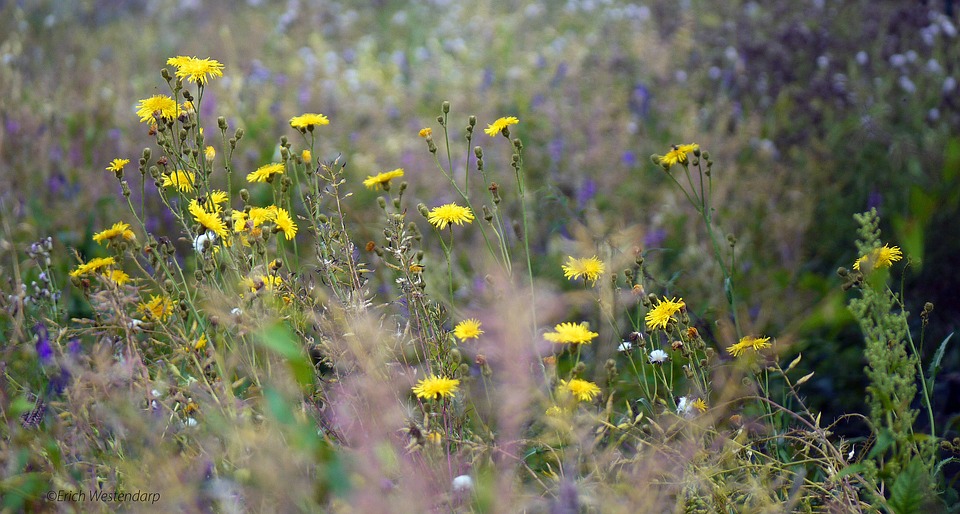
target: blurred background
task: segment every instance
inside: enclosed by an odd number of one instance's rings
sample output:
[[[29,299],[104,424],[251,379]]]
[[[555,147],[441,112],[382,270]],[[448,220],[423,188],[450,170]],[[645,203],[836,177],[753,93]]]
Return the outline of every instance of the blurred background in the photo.
[[[168,57],[182,55],[215,58],[225,65],[224,76],[207,87],[201,112],[210,128],[216,115],[247,132],[235,168],[244,174],[275,158],[281,133],[294,137],[287,120],[304,112],[325,113],[332,122],[320,132],[318,157],[331,160],[341,155],[356,186],[366,175],[404,167],[413,199],[435,206],[453,199],[417,132],[436,123],[442,101],[450,100],[454,150],[466,158],[461,129],[473,113],[482,127],[501,116],[515,116],[539,213],[532,228],[537,275],[560,278],[561,247],[576,236],[600,241],[627,232],[644,251],[652,270],[669,278],[696,315],[711,320],[710,306],[724,305],[719,269],[706,256],[709,242],[698,216],[648,156],[666,152],[672,143],[697,142],[713,156],[717,225],[737,238],[737,294],[745,302],[750,327],[791,345],[784,355],[805,354],[801,366],[818,373],[806,388],[812,408],[833,415],[864,410],[863,340],[849,312],[836,270],[856,260],[854,214],[875,207],[883,217],[883,241],[902,247],[908,264],[893,268],[918,331],[923,302],[935,304],[922,346],[927,359],[960,322],[960,229],[960,46],[956,8],[951,1],[803,0],[757,2],[572,0],[568,1],[267,1],[137,0],[19,1],[0,1],[0,195],[11,238],[1,245],[4,268],[32,242],[52,235],[63,274],[77,262],[73,254],[94,255],[91,234],[126,216],[116,177],[103,169],[116,157],[136,160],[154,141],[134,112],[139,99],[168,92],[159,72]],[[957,344],[948,348],[935,397],[939,433],[956,436],[960,396]],[[349,208],[359,242],[381,231],[374,193],[359,188]],[[156,212],[149,226],[158,233],[174,229],[149,180],[143,200]],[[510,182],[508,152],[489,152],[486,166]],[[74,299],[70,315],[80,315],[86,307]]]

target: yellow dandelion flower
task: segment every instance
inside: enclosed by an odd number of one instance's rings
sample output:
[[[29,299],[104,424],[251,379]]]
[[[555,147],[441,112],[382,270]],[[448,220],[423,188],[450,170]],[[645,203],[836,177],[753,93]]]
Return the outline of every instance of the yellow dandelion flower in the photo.
[[[169,297],[158,295],[152,295],[149,301],[140,303],[138,307],[138,311],[158,321],[164,322],[173,314],[174,305],[172,301]]]
[[[208,342],[205,334],[201,334],[201,335],[196,341],[193,346],[193,350],[200,352],[206,348]]]
[[[665,329],[669,321],[678,321],[674,316],[684,308],[685,304],[681,297],[679,300],[675,299],[668,300],[664,298],[657,300],[657,305],[647,313],[645,319],[647,328],[651,330],[658,329]]]
[[[595,284],[599,277],[605,272],[605,264],[595,256],[588,258],[576,259],[568,255],[568,261],[562,267],[566,279],[575,280],[583,277]]]
[[[174,186],[182,192],[192,192],[195,181],[195,177],[194,173],[189,171],[176,170],[165,176],[164,177],[162,185],[164,187]]]
[[[425,436],[426,441],[434,445],[440,445],[442,441],[442,436],[439,432],[433,431],[429,431]]]
[[[69,273],[69,276],[74,277],[79,277],[86,274],[97,271],[105,267],[113,265],[116,263],[114,257],[101,257],[92,259],[86,263],[82,263],[74,270]]]
[[[276,214],[276,206],[271,206],[266,208],[256,207],[250,208],[249,217],[253,222],[253,226],[256,227],[266,222],[274,219]]]
[[[560,380],[560,386],[574,396],[579,401],[583,401],[587,402],[592,401],[595,397],[601,393],[600,388],[595,383],[580,379],[571,379],[569,382],[564,380]]]
[[[122,285],[130,281],[132,279],[128,274],[121,270],[111,270],[102,274],[103,277],[117,285]]]
[[[221,205],[228,203],[229,198],[226,192],[221,190],[214,190],[208,195],[209,203],[213,206],[214,210],[218,213],[222,211]]]
[[[698,410],[702,413],[705,412],[708,408],[707,404],[703,399],[699,398],[692,402],[692,407]]]
[[[276,208],[274,221],[276,225],[282,232],[286,240],[292,240],[295,236],[298,229],[291,216],[285,209],[280,208]]]
[[[119,172],[123,170],[124,168],[130,161],[129,159],[124,159],[116,158],[111,161],[110,165],[105,169],[108,171]]]
[[[233,223],[233,228],[234,232],[241,232],[247,228],[247,223],[248,217],[247,212],[243,211],[234,210],[231,215]]]
[[[587,323],[579,323],[566,322],[555,325],[554,332],[544,333],[544,339],[557,343],[588,344],[595,338],[598,337],[598,333],[590,331]]]
[[[196,199],[190,201],[188,209],[191,215],[194,217],[195,221],[206,229],[213,232],[221,239],[225,238],[228,234],[226,226],[224,222],[217,213],[206,212]]]
[[[123,238],[129,240],[135,239],[135,234],[130,228],[129,224],[122,222],[116,223],[110,228],[97,233],[93,236],[93,240],[99,244],[103,244],[105,240],[108,246],[111,241],[117,238]]]
[[[164,95],[156,95],[148,98],[140,100],[138,105],[136,114],[140,117],[141,122],[153,123],[156,117],[172,120],[179,116],[179,107],[176,101],[171,97]]]
[[[698,144],[682,144],[678,145],[673,145],[668,153],[660,158],[660,163],[662,166],[669,167],[675,164],[684,164],[688,162],[687,154],[690,153],[699,148]]]
[[[438,399],[444,397],[453,397],[457,391],[460,381],[457,379],[452,379],[440,376],[432,375],[419,381],[412,389],[413,393],[418,397],[422,399]]]
[[[874,249],[869,253],[856,260],[853,266],[855,270],[862,271],[869,272],[876,269],[883,269],[891,267],[893,263],[902,260],[902,252],[900,248],[896,246],[891,247],[886,244],[883,247]]]
[[[422,129],[418,132],[419,137],[424,138],[428,137],[432,135],[432,129],[428,127]]]
[[[770,347],[769,338],[770,337],[758,338],[751,336],[745,336],[736,343],[727,348],[728,353],[735,357],[740,357],[748,349],[752,349],[756,351]]]
[[[267,182],[271,180],[274,175],[283,174],[285,170],[283,163],[273,163],[262,166],[253,172],[249,173],[246,177],[249,183],[260,182]]]
[[[312,154],[310,150],[308,149],[304,149],[301,154],[302,161],[307,164],[312,164]]]
[[[509,126],[519,123],[519,120],[515,117],[501,117],[487,127],[484,131],[488,136],[494,137],[501,133],[505,129]]]
[[[404,171],[401,167],[392,171],[380,173],[374,176],[368,176],[366,180],[363,181],[363,185],[370,189],[377,189],[382,188],[390,182],[390,180],[404,176]]]
[[[204,155],[205,159],[208,163],[213,162],[216,156],[216,149],[212,146],[206,146],[204,151]]]
[[[290,123],[291,127],[304,131],[312,131],[315,126],[329,125],[329,120],[324,114],[310,113],[306,113],[294,117],[290,119]]]
[[[485,332],[480,329],[481,325],[480,321],[476,319],[466,319],[456,325],[453,332],[455,336],[463,342],[469,339],[476,339]]]
[[[241,286],[249,288],[251,292],[255,292],[261,289],[265,289],[269,291],[283,284],[283,278],[277,275],[260,275],[259,277],[253,278],[244,278],[241,282]]]
[[[201,59],[196,57],[178,56],[167,59],[167,64],[177,67],[176,74],[178,78],[184,79],[204,85],[210,78],[223,76],[223,65],[216,60],[207,58]]]
[[[429,213],[428,218],[429,223],[441,230],[447,227],[448,224],[453,224],[462,225],[464,222],[469,223],[473,222],[474,216],[470,209],[453,203],[449,203],[432,209]]]

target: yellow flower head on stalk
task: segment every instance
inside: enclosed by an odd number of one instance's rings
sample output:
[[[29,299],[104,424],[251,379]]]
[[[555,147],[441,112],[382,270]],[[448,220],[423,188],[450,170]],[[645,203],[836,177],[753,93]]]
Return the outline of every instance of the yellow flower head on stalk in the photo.
[[[648,330],[665,329],[669,321],[678,321],[674,316],[684,308],[685,304],[682,299],[669,299],[664,298],[657,300],[657,305],[647,313],[645,319]]]
[[[184,79],[204,85],[210,78],[223,76],[223,65],[216,60],[207,58],[201,59],[196,57],[178,56],[167,59],[167,64],[177,67],[176,74],[178,78]]]
[[[549,332],[544,334],[544,338],[549,341],[556,343],[587,344],[591,343],[592,339],[598,337],[598,333],[590,331],[586,323],[580,323],[564,322],[555,326],[554,332]]]
[[[176,170],[165,176],[164,177],[162,185],[164,187],[174,186],[181,192],[192,192],[195,181],[195,177],[194,173],[189,171]]]
[[[244,287],[249,288],[251,292],[255,292],[261,289],[265,289],[270,291],[284,283],[281,277],[277,275],[260,275],[257,279],[251,278],[244,278],[240,284]]]
[[[705,412],[708,408],[707,404],[706,403],[702,398],[699,398],[692,402],[692,404],[693,408],[697,409],[701,413]]]
[[[215,160],[216,154],[216,149],[212,146],[205,146],[204,154],[205,160],[209,163]]]
[[[121,270],[111,270],[102,274],[103,277],[117,285],[122,285],[130,281],[132,279],[128,274]]]
[[[751,336],[745,336],[738,342],[727,348],[728,353],[735,357],[740,357],[748,349],[752,349],[756,351],[770,347],[769,338],[770,337],[758,338]]]
[[[123,238],[128,240],[132,240],[136,238],[135,234],[130,228],[129,224],[123,222],[119,222],[114,224],[111,228],[99,232],[93,236],[93,240],[99,244],[103,244],[105,240],[108,246],[111,241],[117,238]]]
[[[201,335],[196,341],[193,346],[193,350],[200,352],[206,348],[208,342],[205,334],[201,334]]]
[[[130,161],[129,159],[124,159],[116,158],[111,161],[110,165],[105,169],[108,171],[112,171],[116,173],[121,172],[124,168]]]
[[[324,114],[310,113],[306,113],[294,117],[290,119],[290,123],[291,127],[303,131],[312,131],[315,126],[329,125],[329,120]]]
[[[601,393],[600,389],[595,383],[579,379],[571,379],[569,382],[564,380],[560,380],[560,386],[574,396],[579,401],[583,401],[587,402],[592,401],[595,397]]]
[[[428,137],[432,135],[432,129],[428,127],[422,129],[418,132],[419,137],[424,138]]]
[[[687,154],[688,154],[700,148],[697,144],[682,144],[678,145],[673,145],[670,152],[660,158],[660,165],[668,168],[676,164],[684,164],[688,162]]]
[[[284,209],[280,208],[276,208],[274,221],[276,225],[282,232],[286,240],[292,240],[295,236],[297,232],[297,227],[289,213]]]
[[[902,260],[902,252],[900,248],[896,246],[891,247],[886,244],[883,247],[874,249],[869,253],[856,260],[853,266],[853,269],[860,271],[869,272],[878,269],[883,269],[891,267],[893,263]]]
[[[164,322],[170,317],[173,312],[174,306],[173,302],[169,297],[157,295],[151,295],[151,299],[138,305],[138,311],[159,321]]]
[[[583,277],[595,284],[599,277],[605,272],[605,264],[595,256],[588,258],[577,259],[568,255],[568,261],[562,267],[566,279],[575,280]]]
[[[312,154],[310,150],[308,149],[304,149],[301,154],[302,161],[306,164],[311,165],[312,165]]]
[[[475,319],[466,319],[456,325],[453,332],[455,336],[463,342],[469,339],[476,339],[485,332],[480,329],[481,324],[479,320]]]
[[[488,136],[494,137],[501,133],[506,127],[513,125],[518,124],[519,120],[515,117],[501,117],[487,127],[484,131]]]
[[[226,226],[224,222],[217,213],[207,212],[199,203],[196,199],[190,201],[188,209],[191,215],[194,217],[195,221],[206,229],[215,233],[221,239],[225,238],[228,234]]]
[[[114,265],[116,262],[113,257],[101,257],[92,259],[86,263],[81,264],[74,270],[69,273],[69,276],[74,277],[78,277],[101,269],[108,266]]]
[[[266,182],[275,175],[284,173],[285,169],[283,163],[273,163],[262,166],[253,172],[249,173],[246,177],[249,183],[260,182]]]
[[[226,192],[219,190],[215,190],[210,193],[208,197],[210,204],[217,213],[222,212],[222,205],[226,203],[229,198]]]
[[[366,180],[363,181],[363,185],[370,189],[379,189],[384,187],[384,185],[389,183],[393,178],[399,178],[404,176],[404,171],[401,167],[392,171],[380,173],[374,176],[368,176]]]
[[[146,123],[153,123],[155,120],[155,116],[170,120],[177,118],[179,115],[179,107],[176,101],[171,97],[164,95],[156,95],[149,98],[143,99],[139,101],[136,114],[140,117],[140,121]]]
[[[440,376],[430,375],[430,376],[420,380],[412,389],[416,396],[422,399],[436,399],[444,397],[454,397],[460,383],[459,379],[451,379]]]
[[[448,224],[454,224],[461,225],[464,223],[470,223],[474,220],[474,216],[470,209],[453,203],[449,203],[429,210],[428,222],[441,230],[447,227]]]

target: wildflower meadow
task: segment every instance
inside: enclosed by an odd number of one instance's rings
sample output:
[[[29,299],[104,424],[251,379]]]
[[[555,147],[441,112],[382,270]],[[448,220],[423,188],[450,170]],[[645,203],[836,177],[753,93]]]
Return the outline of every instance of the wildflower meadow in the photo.
[[[960,354],[953,336],[960,319],[960,224],[960,39],[954,2],[625,0],[357,2],[353,1],[40,0],[0,5],[0,512],[661,513],[944,513],[960,511]]]

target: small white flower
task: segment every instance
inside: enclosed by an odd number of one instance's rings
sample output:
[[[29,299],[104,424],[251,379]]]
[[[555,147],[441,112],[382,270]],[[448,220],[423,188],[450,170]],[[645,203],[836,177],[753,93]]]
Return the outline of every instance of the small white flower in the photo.
[[[852,459],[854,457],[855,453],[855,445],[852,445],[851,448],[850,452],[847,455],[847,459],[848,461]]]
[[[633,346],[631,342],[629,341],[622,341],[618,347],[618,351],[623,352],[627,352],[631,350],[632,350]]]
[[[195,238],[194,245],[195,250],[199,253],[203,253],[206,248],[211,247],[215,243],[217,238],[216,234],[210,231],[208,231],[200,235]]]
[[[452,487],[455,492],[467,491],[473,489],[473,479],[468,475],[460,475],[453,479],[452,483]]]
[[[239,308],[233,308],[231,311],[231,315],[238,317],[242,315],[242,310]]]
[[[151,390],[151,395],[154,397],[161,397],[162,395],[160,391],[156,389],[152,389],[154,390]]]
[[[650,352],[649,356],[649,360],[651,364],[661,364],[667,361],[669,358],[668,354],[662,350],[658,349]]]
[[[694,401],[685,396],[679,399],[677,403],[677,414],[689,418],[695,417],[696,411],[694,405]]]
[[[128,322],[128,327],[135,330],[139,329],[140,327],[143,323],[143,321],[138,319],[131,319],[129,323]]]
[[[186,427],[195,427],[198,425],[198,421],[194,418],[192,417],[188,417],[185,422]]]

